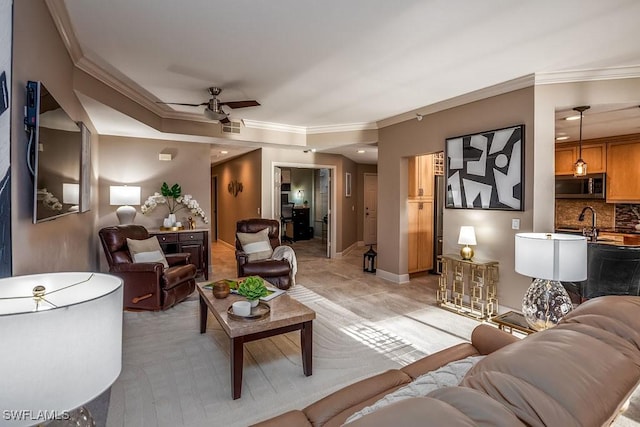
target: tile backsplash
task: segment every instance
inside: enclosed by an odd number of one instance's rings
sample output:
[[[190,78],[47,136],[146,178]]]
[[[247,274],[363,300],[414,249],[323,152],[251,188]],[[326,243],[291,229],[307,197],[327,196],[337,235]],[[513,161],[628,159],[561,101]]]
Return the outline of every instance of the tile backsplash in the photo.
[[[607,203],[603,200],[583,199],[557,199],[555,209],[555,227],[562,226],[579,227],[590,226],[590,213],[587,213],[585,221],[579,223],[578,218],[580,213],[585,206],[590,206],[597,212],[597,228],[612,228],[633,229],[635,225],[640,223],[640,204],[617,204]]]
[[[591,219],[590,212],[588,212],[583,222],[578,221],[579,214],[585,206],[591,206],[596,213],[596,227],[601,228],[615,228],[615,211],[614,204],[607,204],[604,200],[584,199],[556,199],[555,214],[555,223],[556,227],[561,226],[582,227],[591,225]]]
[[[616,227],[623,228],[627,228],[632,229],[638,224],[640,224],[640,204],[615,204],[615,213]]]

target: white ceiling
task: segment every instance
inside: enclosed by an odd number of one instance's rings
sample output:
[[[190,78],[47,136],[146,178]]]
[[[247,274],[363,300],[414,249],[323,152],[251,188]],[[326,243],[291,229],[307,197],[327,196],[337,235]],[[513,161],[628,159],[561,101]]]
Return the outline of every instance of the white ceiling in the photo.
[[[187,0],[63,0],[84,56],[152,101],[199,103],[208,100],[207,86],[222,86],[221,101],[256,99],[262,106],[233,110],[230,118],[307,128],[372,123],[529,74],[640,66],[640,0],[542,0],[525,2],[509,0],[404,0],[393,2],[386,0],[312,1],[290,0],[253,1]],[[126,132],[135,137],[135,126],[95,105],[89,111],[100,133]],[[203,107],[166,107],[192,113],[200,119]],[[343,148],[353,159],[352,147]]]

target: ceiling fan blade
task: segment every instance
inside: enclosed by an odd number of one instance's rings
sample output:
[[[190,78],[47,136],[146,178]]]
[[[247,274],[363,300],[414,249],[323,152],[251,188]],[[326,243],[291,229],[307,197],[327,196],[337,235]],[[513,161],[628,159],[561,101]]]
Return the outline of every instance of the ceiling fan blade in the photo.
[[[196,107],[201,106],[208,105],[208,102],[201,103],[199,104],[185,103],[181,103],[165,102],[157,101],[155,102],[161,104],[174,105],[189,106]]]
[[[228,117],[226,117],[224,118],[218,121],[220,121],[220,123],[225,124],[230,123],[230,121]]]
[[[260,105],[257,101],[253,100],[246,100],[244,101],[237,101],[221,102],[218,104],[227,106],[233,109],[240,108],[251,107],[256,106],[260,106]]]

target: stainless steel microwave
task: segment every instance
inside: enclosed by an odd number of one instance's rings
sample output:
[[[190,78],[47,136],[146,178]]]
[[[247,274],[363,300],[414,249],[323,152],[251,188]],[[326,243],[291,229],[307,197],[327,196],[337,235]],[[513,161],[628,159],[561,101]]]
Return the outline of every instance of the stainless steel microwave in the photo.
[[[565,198],[606,199],[606,174],[602,173],[600,174],[590,174],[582,177],[566,176],[556,176],[555,183],[555,197],[560,199]]]

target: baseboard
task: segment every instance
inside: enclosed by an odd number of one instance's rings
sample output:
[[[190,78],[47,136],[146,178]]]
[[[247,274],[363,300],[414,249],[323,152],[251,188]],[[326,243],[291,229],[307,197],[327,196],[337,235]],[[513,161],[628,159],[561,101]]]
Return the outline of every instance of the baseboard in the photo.
[[[409,274],[403,274],[397,275],[399,274],[391,273],[377,268],[376,272],[376,276],[377,276],[383,279],[394,283],[399,284],[409,283],[410,279]]]
[[[346,256],[358,246],[357,242],[354,243],[345,249],[341,252],[336,252],[336,258],[338,258]]]

